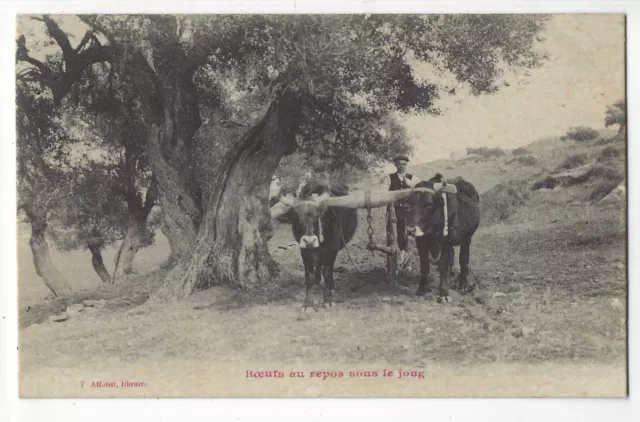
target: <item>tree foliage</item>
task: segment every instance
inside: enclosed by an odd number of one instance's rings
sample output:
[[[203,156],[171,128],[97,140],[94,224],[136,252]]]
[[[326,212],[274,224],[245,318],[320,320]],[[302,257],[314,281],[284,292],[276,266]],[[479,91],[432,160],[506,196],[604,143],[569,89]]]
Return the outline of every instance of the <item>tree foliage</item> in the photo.
[[[114,182],[117,176],[115,166],[91,161],[80,168],[75,168],[69,172],[60,191],[60,204],[53,211],[51,229],[50,233],[56,244],[62,250],[85,250],[91,245],[102,247],[109,246],[123,238],[127,223],[127,208],[121,194],[117,190]]]
[[[52,164],[55,159],[59,160],[64,156],[63,147],[72,140],[62,128],[62,120],[59,113],[54,106],[53,99],[44,92],[36,85],[24,82],[18,82],[16,93],[17,163],[18,201],[18,210],[24,210],[28,213],[35,209],[48,210],[54,207],[58,198],[58,194],[64,175],[56,166]]]
[[[626,102],[623,98],[623,100],[616,101],[613,105],[607,107],[607,110],[605,116],[605,128],[613,125],[619,125],[619,133],[623,133],[626,128]]]

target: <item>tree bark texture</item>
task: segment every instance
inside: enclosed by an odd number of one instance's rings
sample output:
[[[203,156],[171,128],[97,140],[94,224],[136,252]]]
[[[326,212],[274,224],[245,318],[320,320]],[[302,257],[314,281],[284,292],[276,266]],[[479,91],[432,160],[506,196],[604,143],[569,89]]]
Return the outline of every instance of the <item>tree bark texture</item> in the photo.
[[[204,281],[201,277],[212,269],[213,276],[219,278],[212,283],[226,281],[243,288],[251,288],[270,279],[277,271],[277,266],[268,252],[267,242],[273,233],[268,206],[270,180],[282,157],[296,151],[295,134],[300,104],[295,96],[285,92],[274,100],[265,115],[258,124],[249,131],[227,155],[210,192],[209,206],[202,221],[193,253],[187,265],[180,271],[170,275],[165,286],[158,293],[158,297],[170,297],[181,298],[190,295]]]
[[[104,263],[101,254],[101,246],[94,244],[89,244],[88,248],[92,255],[92,265],[94,269],[98,275],[104,283],[111,283],[112,281],[110,276],[104,265]]]
[[[187,260],[191,254],[195,243],[202,213],[191,163],[192,139],[201,124],[197,100],[197,92],[192,80],[194,69],[187,67],[187,61],[179,55],[169,60],[153,60],[153,52],[136,55],[132,75],[139,94],[145,105],[150,118],[147,140],[147,149],[149,160],[158,183],[158,200],[163,212],[163,223],[161,228],[168,240],[171,248],[171,259],[183,262]]]
[[[139,193],[135,187],[132,178],[130,186],[127,187],[127,198],[129,220],[126,234],[116,256],[112,282],[115,283],[124,275],[133,273],[133,264],[136,253],[141,248],[144,243],[144,237],[148,235],[146,223],[151,210],[156,203],[158,192],[158,185],[154,177],[147,192],[144,204]]]
[[[51,259],[47,242],[45,238],[46,222],[46,211],[41,211],[27,210],[27,215],[31,223],[32,231],[30,242],[36,272],[43,280],[46,285],[52,292],[57,297],[61,295],[68,294],[72,291],[71,286],[58,270]]]

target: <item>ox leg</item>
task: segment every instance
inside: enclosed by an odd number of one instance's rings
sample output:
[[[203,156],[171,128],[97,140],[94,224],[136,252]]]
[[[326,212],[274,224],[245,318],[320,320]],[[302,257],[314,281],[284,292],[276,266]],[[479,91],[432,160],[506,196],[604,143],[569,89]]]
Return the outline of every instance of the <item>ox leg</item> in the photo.
[[[306,292],[303,307],[305,310],[309,307],[314,307],[313,297],[312,296],[311,291],[315,283],[314,276],[314,269],[315,265],[314,258],[312,251],[308,249],[301,249],[301,254],[303,261],[305,269],[305,278]]]
[[[332,293],[335,286],[333,271],[334,264],[337,256],[337,251],[326,251],[326,252],[322,270],[325,283],[324,288],[324,294],[323,307],[326,307],[326,305],[332,306]]]
[[[469,268],[470,246],[471,242],[471,238],[465,239],[461,245],[459,261],[460,266],[459,287],[459,291],[464,292],[469,291],[468,280]]]
[[[451,302],[451,298],[449,295],[449,281],[450,273],[449,275],[450,261],[452,260],[453,252],[453,246],[449,244],[445,244],[443,248],[440,259],[438,269],[440,277],[440,283],[438,297],[439,295],[438,301],[447,303]]]
[[[453,247],[451,250],[451,254],[449,262],[449,268],[448,268],[450,276],[452,276],[454,275],[453,264],[454,266],[455,256],[455,250]]]
[[[307,249],[301,249],[301,254],[304,266],[305,272],[305,281],[313,280],[314,270],[314,258],[311,250]]]
[[[428,276],[430,272],[430,266],[428,254],[429,253],[428,243],[423,236],[416,239],[416,245],[419,253],[420,263],[420,283],[416,295],[423,295],[429,292],[430,289],[428,285]]]

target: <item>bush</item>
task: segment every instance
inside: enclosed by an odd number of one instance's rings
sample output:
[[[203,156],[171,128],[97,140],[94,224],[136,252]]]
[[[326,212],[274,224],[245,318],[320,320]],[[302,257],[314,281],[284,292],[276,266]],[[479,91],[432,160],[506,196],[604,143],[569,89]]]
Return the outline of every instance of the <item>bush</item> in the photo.
[[[488,159],[501,157],[507,154],[502,148],[497,148],[481,147],[479,148],[467,148],[467,154],[475,154],[483,157]]]
[[[615,159],[619,159],[621,154],[620,155],[620,150],[617,149],[611,146],[608,147],[604,149],[603,149],[598,157],[597,162],[600,163],[606,162]]]
[[[612,167],[605,165],[596,165],[588,171],[580,176],[571,178],[563,183],[564,186],[572,186],[584,183],[591,180],[596,179],[600,179],[606,181],[615,181],[617,185],[623,178],[619,171]]]
[[[605,164],[601,163],[596,165],[595,165],[586,171],[568,175],[563,175],[559,177],[553,176],[548,176],[545,178],[534,183],[533,190],[538,190],[543,188],[552,189],[557,186],[565,186],[565,187],[578,185],[593,180],[617,184],[623,180],[624,176],[621,172],[609,163]]]
[[[531,151],[525,148],[521,147],[513,150],[512,153],[514,156],[518,156],[527,155],[531,154]]]
[[[565,140],[586,141],[596,139],[599,137],[599,133],[597,130],[587,127],[581,126],[579,127],[574,127],[569,130],[566,135],[565,135],[560,139]]]
[[[534,166],[538,164],[539,162],[537,158],[535,156],[531,155],[525,155],[523,156],[519,156],[507,162],[507,164],[510,164],[516,162],[524,166]]]
[[[551,176],[548,176],[543,179],[539,181],[535,182],[532,188],[533,190],[537,190],[545,188],[548,189],[552,189],[559,185],[559,181]]]
[[[557,168],[557,170],[567,170],[571,169],[576,168],[585,164],[588,162],[588,158],[586,154],[575,154],[567,157],[565,159]]]
[[[506,183],[500,184],[495,186],[483,194],[481,198],[481,214],[482,218],[485,222],[490,224],[505,220],[514,213],[519,208],[524,205],[531,195],[531,190],[527,181],[511,181]]]
[[[609,193],[619,185],[620,181],[610,180],[604,180],[595,186],[595,187],[589,198],[590,201],[597,202],[601,200],[606,197]]]

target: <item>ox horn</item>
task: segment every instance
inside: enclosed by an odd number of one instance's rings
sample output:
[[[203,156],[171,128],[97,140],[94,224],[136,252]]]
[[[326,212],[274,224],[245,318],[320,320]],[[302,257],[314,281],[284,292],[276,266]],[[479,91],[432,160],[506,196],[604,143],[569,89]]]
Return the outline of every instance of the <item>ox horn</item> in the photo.
[[[414,189],[409,189],[394,191],[388,191],[384,192],[378,191],[371,192],[369,204],[370,207],[378,207],[387,205],[391,203],[408,197],[415,192],[420,192],[435,193],[434,190],[427,188],[412,188]],[[325,202],[327,206],[351,208],[366,208],[367,206],[366,192],[354,192],[345,196],[333,197],[327,198]]]
[[[270,209],[270,215],[273,220],[285,214],[293,205],[295,201],[295,197],[288,195],[280,198],[279,202],[273,205]]]

